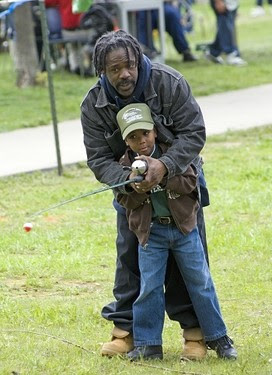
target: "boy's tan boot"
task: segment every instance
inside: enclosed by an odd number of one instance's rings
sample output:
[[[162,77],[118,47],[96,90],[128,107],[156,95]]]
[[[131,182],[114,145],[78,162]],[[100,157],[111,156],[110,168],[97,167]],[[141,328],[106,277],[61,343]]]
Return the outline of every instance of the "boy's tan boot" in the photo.
[[[112,332],[112,340],[109,342],[103,344],[101,351],[102,356],[109,356],[122,355],[127,353],[133,349],[134,347],[133,341],[133,337],[131,333],[123,330],[115,326]]]
[[[191,328],[189,329],[184,329],[183,333],[184,341],[184,346],[182,354],[181,359],[197,360],[201,360],[205,358],[207,352],[207,348],[203,339],[203,336],[200,328]]]

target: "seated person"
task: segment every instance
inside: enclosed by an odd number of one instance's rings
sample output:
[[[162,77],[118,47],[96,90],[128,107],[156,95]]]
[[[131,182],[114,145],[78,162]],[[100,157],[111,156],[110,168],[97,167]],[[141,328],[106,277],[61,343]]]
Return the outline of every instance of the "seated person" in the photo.
[[[81,74],[80,63],[83,56],[83,51],[79,50],[78,41],[82,41],[87,42],[92,34],[92,30],[84,30],[80,29],[80,22],[82,15],[82,13],[73,14],[72,9],[72,0],[45,0],[45,5],[48,9],[52,8],[56,8],[59,10],[61,25],[61,34],[63,38],[72,41],[66,44],[67,48],[68,56],[68,62],[67,67],[72,73]],[[85,75],[91,75],[91,73],[89,74],[87,69],[85,69],[84,74]],[[57,23],[59,21],[56,19]]]
[[[183,62],[189,62],[196,61],[197,57],[192,54],[189,44],[185,36],[185,30],[182,23],[180,8],[172,3],[171,1],[164,1],[165,28],[167,33],[172,37],[173,43],[178,53],[183,55]],[[149,42],[147,32],[147,11],[139,11],[137,14],[137,25],[138,33],[137,37],[140,43],[148,48],[147,51],[143,50],[148,56],[148,49],[151,55],[148,57],[152,58],[155,54],[154,53],[155,49],[151,37],[151,42]],[[152,10],[151,15],[152,29],[158,29],[158,10]]]

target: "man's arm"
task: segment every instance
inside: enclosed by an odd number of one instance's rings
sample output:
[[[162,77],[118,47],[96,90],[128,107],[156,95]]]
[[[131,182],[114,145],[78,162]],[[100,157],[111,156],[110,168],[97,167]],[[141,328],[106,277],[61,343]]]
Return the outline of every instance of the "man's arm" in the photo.
[[[123,152],[125,145],[122,139],[119,131],[111,119],[106,119],[99,115],[95,107],[91,102],[93,98],[87,96],[81,106],[81,120],[84,136],[84,140],[87,156],[87,163],[89,167],[93,172],[97,180],[102,183],[110,185],[124,181],[128,178],[130,172],[124,170],[118,161]],[[123,191],[122,187],[119,191]]]
[[[173,133],[174,137],[172,144],[164,154],[158,159],[166,166],[168,178],[178,175],[183,174],[191,163],[200,153],[206,141],[206,131],[203,116],[200,108],[194,97],[193,97],[189,86],[185,79],[182,76],[175,89],[171,107],[169,111],[169,117],[171,118],[172,124],[169,128]]]
[[[149,168],[144,181],[135,186],[140,190],[148,191],[159,183],[165,175],[169,179],[174,176],[183,174],[191,163],[200,153],[205,143],[206,138],[205,125],[201,109],[192,95],[190,87],[184,78],[180,76],[180,79],[170,81],[171,86],[168,88],[166,84],[165,90],[172,90],[173,94],[171,101],[171,105],[164,109],[162,114],[168,122],[168,124],[156,123],[156,127],[158,132],[158,137],[161,142],[172,143],[166,152],[158,159],[149,158],[142,156],[138,157],[145,159],[148,163]],[[165,92],[159,92],[162,102]]]

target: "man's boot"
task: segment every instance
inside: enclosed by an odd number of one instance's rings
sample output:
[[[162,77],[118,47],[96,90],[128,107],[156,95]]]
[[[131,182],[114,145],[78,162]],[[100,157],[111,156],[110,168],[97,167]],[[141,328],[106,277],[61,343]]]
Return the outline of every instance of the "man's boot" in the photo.
[[[134,347],[133,341],[133,337],[131,333],[123,330],[115,326],[112,332],[112,340],[109,342],[103,344],[101,351],[102,356],[109,356],[122,355],[127,353],[131,351]]]
[[[181,359],[197,360],[201,360],[205,358],[207,352],[207,348],[205,342],[204,342],[202,333],[200,328],[192,328],[188,329],[184,329],[183,333],[184,341],[184,346],[182,354]]]

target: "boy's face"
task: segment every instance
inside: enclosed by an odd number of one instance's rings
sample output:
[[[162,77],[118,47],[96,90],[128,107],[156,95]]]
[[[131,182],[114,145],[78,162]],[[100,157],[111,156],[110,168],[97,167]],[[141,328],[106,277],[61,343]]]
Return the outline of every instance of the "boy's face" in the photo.
[[[155,130],[150,130],[138,129],[140,130],[131,131],[126,138],[126,143],[132,150],[140,155],[143,155],[148,156],[152,153],[155,142],[157,135]]]

